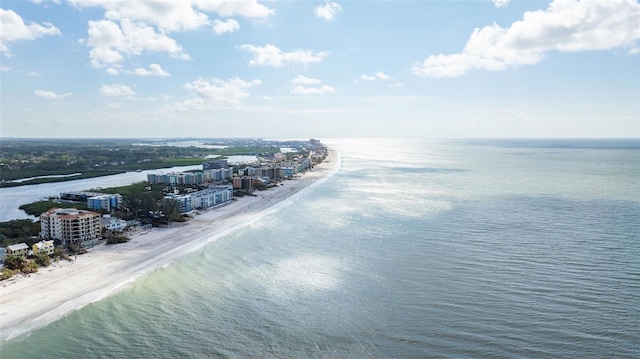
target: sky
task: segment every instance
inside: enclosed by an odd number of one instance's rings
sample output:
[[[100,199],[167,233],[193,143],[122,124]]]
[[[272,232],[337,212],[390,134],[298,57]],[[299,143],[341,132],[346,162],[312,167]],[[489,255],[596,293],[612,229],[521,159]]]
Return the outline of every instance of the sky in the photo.
[[[403,1],[256,1],[189,0],[175,1],[91,0],[3,0],[0,4],[0,137],[119,138],[233,137],[291,138],[392,137],[431,138],[563,138],[640,137],[640,3],[636,0],[580,0],[526,1],[511,0]]]

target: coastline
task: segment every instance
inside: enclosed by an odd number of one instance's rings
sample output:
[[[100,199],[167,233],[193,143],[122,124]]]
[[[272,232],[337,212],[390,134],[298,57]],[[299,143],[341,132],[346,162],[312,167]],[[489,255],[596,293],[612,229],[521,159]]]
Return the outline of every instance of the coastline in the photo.
[[[283,184],[268,190],[256,192],[257,197],[247,196],[199,214],[186,223],[167,228],[156,228],[134,234],[128,243],[96,246],[72,262],[64,261],[55,262],[29,276],[19,276],[0,283],[0,341],[11,339],[48,324],[86,305],[103,299],[130,285],[138,278],[165,266],[188,253],[197,250],[234,230],[257,220],[280,203],[339,170],[340,160],[339,153],[329,149],[327,158],[313,169],[294,179],[281,182]]]

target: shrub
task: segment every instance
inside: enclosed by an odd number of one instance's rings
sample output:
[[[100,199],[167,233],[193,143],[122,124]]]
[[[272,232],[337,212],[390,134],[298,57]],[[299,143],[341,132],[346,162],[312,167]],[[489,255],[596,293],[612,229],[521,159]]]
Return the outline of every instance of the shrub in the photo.
[[[19,271],[23,269],[23,268],[26,264],[26,259],[20,256],[8,255],[5,260],[5,267],[11,270],[17,270]]]
[[[67,255],[65,250],[63,246],[56,246],[54,250],[54,256],[57,256],[63,259],[65,259],[69,261],[71,261],[71,258]]]
[[[12,270],[8,268],[3,268],[0,274],[0,281],[9,279],[19,272],[18,270]]]
[[[33,262],[28,262],[22,269],[21,271],[26,274],[35,273],[37,272],[39,267],[37,263]]]
[[[114,244],[125,243],[129,241],[131,239],[125,235],[121,234],[114,234],[107,239],[106,244]]]
[[[40,254],[35,255],[35,263],[42,267],[46,267],[50,265],[51,260],[49,256],[47,254],[43,253],[38,253]]]
[[[87,249],[81,246],[74,243],[69,243],[68,246],[68,251],[69,251],[71,255],[83,254],[87,253]]]

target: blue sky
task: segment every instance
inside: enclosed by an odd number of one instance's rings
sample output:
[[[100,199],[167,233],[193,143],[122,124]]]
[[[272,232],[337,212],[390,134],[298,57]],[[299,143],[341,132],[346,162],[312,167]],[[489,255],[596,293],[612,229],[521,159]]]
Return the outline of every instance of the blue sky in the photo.
[[[192,0],[186,1],[50,0],[4,1],[0,4],[0,137],[270,137],[292,138],[377,137],[460,138],[479,137],[640,137],[640,5],[637,0],[579,0],[529,1],[505,0],[433,1],[247,1]]]

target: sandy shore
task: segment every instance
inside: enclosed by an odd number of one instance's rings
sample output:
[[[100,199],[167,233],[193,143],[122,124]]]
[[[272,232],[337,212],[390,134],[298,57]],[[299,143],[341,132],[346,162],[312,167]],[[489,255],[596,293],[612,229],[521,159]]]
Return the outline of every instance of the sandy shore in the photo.
[[[77,257],[73,262],[62,260],[29,276],[18,276],[0,283],[0,340],[4,341],[45,325],[92,302],[100,300],[133,283],[136,278],[165,266],[181,256],[198,249],[231,231],[258,219],[273,206],[337,170],[340,160],[334,151],[329,151],[328,159],[304,174],[266,191],[256,191],[257,197],[246,196],[219,207],[202,212],[185,224],[178,224],[170,228],[157,228],[135,234],[128,243],[113,245],[100,245],[90,249],[88,253]]]

